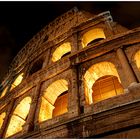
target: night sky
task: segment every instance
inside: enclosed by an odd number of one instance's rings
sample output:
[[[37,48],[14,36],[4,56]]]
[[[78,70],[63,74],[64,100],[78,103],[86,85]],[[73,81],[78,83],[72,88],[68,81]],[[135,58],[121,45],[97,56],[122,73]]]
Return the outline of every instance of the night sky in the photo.
[[[58,16],[66,12],[75,6],[76,6],[80,9],[86,10],[91,12],[97,14],[101,12],[109,10],[114,20],[115,21],[128,28],[128,29],[132,29],[140,26],[140,2],[119,2],[121,1],[115,2],[109,2],[111,1],[103,2],[90,2],[78,1],[73,2],[73,1],[69,2],[63,1],[64,2],[59,1],[53,2],[48,1],[36,2],[38,1],[32,2],[20,2],[14,1],[16,2],[0,2],[0,81],[6,72],[11,62],[14,57],[23,46],[39,31],[46,25],[53,20]]]

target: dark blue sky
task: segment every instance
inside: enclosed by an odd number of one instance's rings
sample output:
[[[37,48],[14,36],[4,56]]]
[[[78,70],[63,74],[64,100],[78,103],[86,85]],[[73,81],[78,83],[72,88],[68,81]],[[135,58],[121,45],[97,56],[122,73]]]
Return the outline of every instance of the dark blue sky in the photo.
[[[18,52],[32,37],[35,34],[42,28],[58,16],[69,10],[75,6],[79,7],[78,8],[93,12],[94,14],[109,10],[114,20],[125,26],[130,29],[140,26],[140,2],[109,2],[111,1],[103,2],[86,2],[82,1],[72,2],[65,1],[61,2],[62,1],[50,2],[48,1],[44,2],[44,1],[40,2],[34,1],[36,2],[20,2],[14,1],[16,2],[0,2],[0,81],[4,74],[7,69],[13,58]]]

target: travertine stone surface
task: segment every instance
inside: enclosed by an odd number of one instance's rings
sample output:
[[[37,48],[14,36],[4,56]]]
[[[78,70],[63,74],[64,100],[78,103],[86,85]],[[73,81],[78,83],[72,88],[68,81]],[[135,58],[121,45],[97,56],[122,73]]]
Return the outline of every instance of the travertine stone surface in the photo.
[[[129,30],[113,21],[109,11],[95,15],[85,11],[81,11],[75,7],[57,18],[48,25],[47,25],[28,42],[21,50],[14,59],[9,68],[9,71],[0,85],[0,97],[4,88],[8,87],[6,94],[0,98],[0,114],[6,111],[6,116],[3,121],[3,125],[0,129],[0,138],[4,138],[13,112],[22,99],[28,96],[31,97],[32,101],[30,105],[30,110],[21,131],[8,137],[11,138],[31,138],[29,139],[38,138],[85,138],[140,138],[139,128],[140,124],[140,71],[137,67],[134,58],[135,54],[140,50],[140,28]],[[84,75],[91,66],[105,61],[113,64],[118,73],[121,84],[124,89],[124,93],[101,101],[96,103],[89,104],[86,102],[85,89]],[[41,122],[39,122],[39,115],[44,88],[45,89],[54,82],[62,78],[68,82],[68,107],[67,105],[68,112],[63,114]],[[83,48],[82,44],[83,34],[95,28],[102,29],[106,38],[102,40],[95,40]],[[61,45],[66,42],[70,42],[71,50],[70,54],[64,56],[54,63],[52,59],[53,52]],[[13,89],[14,90],[9,91],[14,80],[20,73],[24,73],[22,82]],[[30,72],[36,62],[41,59],[43,60],[42,68],[31,75]],[[49,93],[53,98],[53,93]]]

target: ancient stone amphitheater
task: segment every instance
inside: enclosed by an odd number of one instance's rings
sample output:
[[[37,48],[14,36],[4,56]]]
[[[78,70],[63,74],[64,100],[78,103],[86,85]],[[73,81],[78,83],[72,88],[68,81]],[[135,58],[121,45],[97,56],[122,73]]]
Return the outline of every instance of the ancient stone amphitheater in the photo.
[[[140,138],[140,54],[140,28],[136,28],[130,31],[126,28],[113,21],[109,11],[95,15],[85,11],[79,10],[76,7],[65,13],[46,26],[29,41],[20,51],[14,59],[11,64],[8,72],[1,84],[0,91],[0,137],[3,138],[87,138]]]

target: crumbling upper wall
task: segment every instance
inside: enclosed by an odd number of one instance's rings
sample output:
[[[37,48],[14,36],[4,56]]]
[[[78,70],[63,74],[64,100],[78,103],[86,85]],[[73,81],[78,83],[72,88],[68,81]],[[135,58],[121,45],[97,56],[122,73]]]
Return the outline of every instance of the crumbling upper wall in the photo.
[[[75,7],[74,8],[65,13],[54,20],[47,25],[39,32],[22,48],[17,55],[13,60],[9,68],[9,73],[5,76],[3,81],[1,85],[4,87],[10,79],[14,76],[20,72],[29,64],[38,57],[49,48],[51,47],[55,47],[55,45],[62,41],[66,38],[79,30],[81,32],[86,29],[83,28],[88,28],[84,25],[93,26],[94,26],[94,22],[96,25],[98,22],[102,22],[102,21],[107,23],[107,24],[103,26],[109,26],[105,29],[110,29],[110,31],[105,33],[110,35],[108,36],[110,36],[113,29],[113,27],[115,32],[116,30],[116,33],[120,33],[117,31],[120,29],[118,25],[113,24],[113,20],[111,16],[109,11],[101,13],[97,15],[95,15],[86,11],[81,10],[77,10],[79,9]]]
[[[13,60],[9,68],[9,72],[5,78],[6,79],[10,79],[9,78],[11,74],[12,76],[13,70],[15,74],[20,72],[25,66],[28,62],[29,61],[29,57],[33,55],[33,53],[37,51],[41,46],[43,44],[47,42],[55,42],[54,41],[55,39],[59,37],[61,38],[61,36],[69,31],[73,28],[78,26],[87,21],[92,19],[97,16],[96,14],[96,16],[86,11],[82,11],[77,9],[79,8],[75,7],[74,8],[65,13],[54,20],[47,25],[30,40],[19,52]],[[50,47],[49,43],[46,46],[46,48]],[[5,80],[1,83],[5,83],[3,82],[7,80]],[[38,55],[40,55],[39,52]]]

